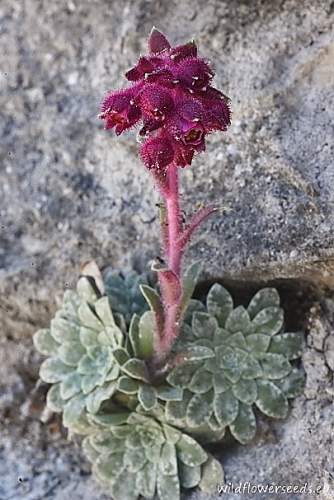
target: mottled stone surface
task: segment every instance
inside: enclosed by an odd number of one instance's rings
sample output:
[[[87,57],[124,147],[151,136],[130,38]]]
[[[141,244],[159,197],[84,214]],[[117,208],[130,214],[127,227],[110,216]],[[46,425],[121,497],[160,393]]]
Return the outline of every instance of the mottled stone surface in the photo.
[[[137,159],[135,138],[130,134],[118,140],[105,132],[96,118],[99,102],[106,90],[122,83],[121,75],[145,49],[145,37],[154,24],[179,43],[194,36],[199,42],[202,54],[212,60],[217,69],[217,84],[232,98],[233,124],[227,134],[211,136],[207,153],[196,159],[192,168],[182,172],[185,212],[192,213],[195,202],[212,202],[228,207],[227,214],[213,218],[197,233],[187,259],[204,258],[207,277],[250,282],[289,279],[313,282],[316,286],[333,285],[334,229],[333,164],[334,72],[334,3],[329,0],[281,1],[163,0],[24,1],[1,0],[0,5],[0,325],[0,404],[13,439],[5,438],[1,476],[9,479],[0,485],[0,498],[20,499],[27,483],[16,485],[19,467],[36,472],[33,456],[59,480],[60,469],[51,465],[58,456],[65,478],[48,493],[48,498],[99,498],[89,476],[82,478],[78,461],[71,452],[63,454],[63,442],[57,438],[52,441],[42,425],[24,413],[27,395],[33,388],[40,359],[31,349],[31,335],[36,328],[47,324],[64,289],[75,282],[81,263],[94,257],[100,265],[145,267],[147,260],[159,252],[157,213],[154,204],[158,199],[151,186],[149,176]],[[333,340],[317,330],[304,362],[312,367],[306,393],[316,399],[298,399],[287,423],[277,427],[275,443],[232,449],[224,459],[228,480],[262,477],[267,481],[321,479],[331,470],[329,457],[332,403],[320,397],[314,384],[325,384],[333,366]],[[44,498],[49,475],[33,484],[29,499]],[[301,429],[312,421],[317,431],[311,434]]]

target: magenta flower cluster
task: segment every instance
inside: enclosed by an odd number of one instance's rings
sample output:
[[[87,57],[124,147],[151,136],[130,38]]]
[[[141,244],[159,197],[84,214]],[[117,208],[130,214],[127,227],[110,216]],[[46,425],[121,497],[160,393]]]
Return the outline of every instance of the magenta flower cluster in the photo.
[[[114,129],[117,135],[141,122],[142,124],[139,135],[143,137],[140,153],[143,161],[147,168],[160,172],[165,170],[170,164],[183,167],[191,164],[194,154],[205,150],[205,136],[214,131],[225,131],[229,125],[231,114],[227,97],[211,85],[214,74],[209,63],[197,55],[197,48],[194,42],[172,48],[164,35],[154,28],[149,38],[149,55],[140,57],[138,63],[126,73],[126,78],[133,83],[130,87],[109,93],[103,101],[100,117],[105,121],[105,129]]]

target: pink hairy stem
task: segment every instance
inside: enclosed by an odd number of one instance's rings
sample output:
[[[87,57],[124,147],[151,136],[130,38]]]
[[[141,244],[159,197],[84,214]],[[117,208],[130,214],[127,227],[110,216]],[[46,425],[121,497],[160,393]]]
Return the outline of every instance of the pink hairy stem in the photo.
[[[180,246],[178,242],[182,230],[179,195],[179,184],[178,167],[173,164],[171,164],[168,169],[167,175],[168,179],[168,191],[166,194],[166,215],[168,227],[168,254],[167,256],[169,267],[176,275],[180,279],[181,265],[181,260],[182,254]]]

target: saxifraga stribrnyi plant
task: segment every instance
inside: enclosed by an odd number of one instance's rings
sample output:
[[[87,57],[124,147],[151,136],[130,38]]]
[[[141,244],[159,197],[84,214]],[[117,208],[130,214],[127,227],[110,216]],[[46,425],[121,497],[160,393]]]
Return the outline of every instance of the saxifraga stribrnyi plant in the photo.
[[[216,131],[225,131],[230,123],[229,99],[211,85],[214,74],[210,64],[197,56],[197,48],[194,42],[172,48],[162,33],[153,28],[149,40],[149,55],[140,57],[136,66],[125,74],[132,86],[109,94],[103,102],[100,117],[105,120],[106,129],[114,129],[117,135],[141,122],[138,135],[142,140],[140,156],[153,177],[161,196],[160,213],[164,259],[154,262],[152,269],[157,277],[156,283],[134,273],[127,274],[107,269],[102,275],[94,262],[84,268],[76,290],[65,292],[62,306],[48,328],[38,331],[33,338],[39,352],[48,357],[41,365],[40,378],[51,385],[47,395],[47,405],[53,412],[63,412],[63,423],[70,433],[84,436],[82,445],[97,478],[115,500],[128,500],[140,497],[151,498],[156,494],[163,500],[180,498],[180,489],[198,487],[207,492],[214,491],[224,479],[222,466],[205,448],[206,443],[218,443],[227,431],[242,444],[249,442],[256,433],[255,408],[270,417],[283,418],[287,415],[289,398],[295,397],[303,388],[303,373],[293,362],[302,354],[303,333],[284,332],[284,319],[277,290],[270,288],[259,290],[246,307],[234,305],[232,297],[224,287],[216,283],[210,289],[204,302],[192,298],[201,267],[197,262],[182,273],[182,256],[194,231],[204,219],[218,210],[213,206],[201,208],[186,225],[180,217],[179,168],[191,164],[194,154],[204,151],[206,134]]]

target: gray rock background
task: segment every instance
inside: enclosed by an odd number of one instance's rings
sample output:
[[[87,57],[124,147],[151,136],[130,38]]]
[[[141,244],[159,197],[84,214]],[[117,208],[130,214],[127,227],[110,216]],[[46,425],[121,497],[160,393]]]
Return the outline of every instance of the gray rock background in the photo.
[[[307,325],[309,347],[302,359],[308,376],[305,396],[297,399],[285,425],[264,422],[256,444],[217,451],[226,469],[226,480],[301,485],[306,482],[323,489],[317,497],[325,500],[334,498],[331,486],[333,467],[333,316],[330,303],[322,298],[333,287],[334,255],[334,126],[334,2],[322,0],[253,1],[193,0],[90,0],[23,1],[0,0],[0,386],[1,438],[0,455],[0,499],[105,499],[95,485],[75,443],[67,445],[57,419],[42,412],[45,388],[35,386],[40,359],[31,347],[31,333],[48,323],[65,288],[74,285],[81,263],[93,258],[101,265],[145,267],[148,260],[159,252],[158,221],[154,205],[157,200],[148,175],[136,156],[137,146],[133,134],[118,139],[103,131],[103,125],[96,119],[99,103],[106,90],[123,85],[122,74],[145,49],[145,39],[153,24],[163,30],[177,44],[195,36],[203,55],[212,60],[217,70],[216,84],[232,99],[233,124],[226,135],[213,135],[206,154],[198,157],[191,168],[182,171],[184,210],[190,214],[198,202],[223,204],[229,209],[225,215],[212,218],[198,231],[186,260],[203,258],[206,268],[204,278],[225,280],[239,298],[241,284],[247,289],[269,281],[279,285],[291,318],[298,315],[298,325]],[[312,497],[298,494],[287,497],[300,500]],[[222,497],[233,500],[240,496],[229,494]]]

